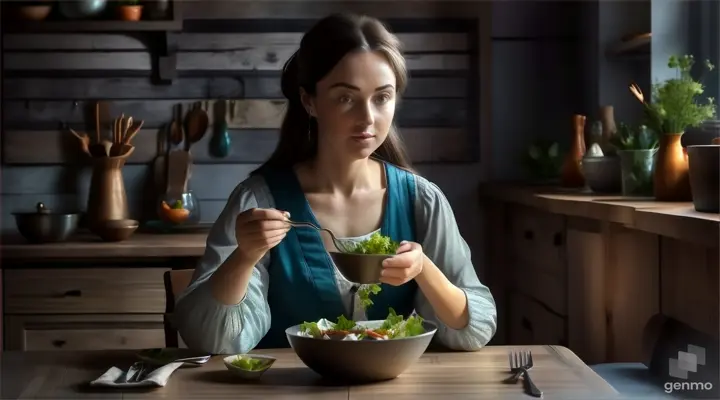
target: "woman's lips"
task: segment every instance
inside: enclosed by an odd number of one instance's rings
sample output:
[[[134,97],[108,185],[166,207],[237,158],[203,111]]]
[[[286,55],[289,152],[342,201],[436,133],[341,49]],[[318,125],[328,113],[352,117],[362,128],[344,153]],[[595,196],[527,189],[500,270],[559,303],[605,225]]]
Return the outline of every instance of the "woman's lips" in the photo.
[[[363,140],[373,138],[376,136],[370,133],[364,132],[365,133],[354,134],[352,137],[355,139]]]

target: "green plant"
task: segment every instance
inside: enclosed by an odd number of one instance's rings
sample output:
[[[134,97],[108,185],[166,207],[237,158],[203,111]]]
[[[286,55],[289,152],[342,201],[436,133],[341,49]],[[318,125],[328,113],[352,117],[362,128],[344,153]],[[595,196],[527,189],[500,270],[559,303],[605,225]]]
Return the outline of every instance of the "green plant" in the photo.
[[[669,58],[668,67],[677,70],[677,76],[659,83],[653,84],[651,103],[647,103],[641,90],[635,83],[630,86],[630,90],[643,105],[647,125],[657,132],[663,134],[676,134],[683,133],[687,128],[699,126],[703,122],[716,116],[716,109],[713,99],[709,97],[706,104],[701,104],[696,98],[705,92],[702,83],[695,81],[691,75],[691,71],[695,62],[692,55],[685,55],[681,57],[673,56]],[[711,71],[715,68],[710,62],[706,61],[706,68]]]
[[[610,138],[610,143],[616,150],[646,150],[658,148],[659,141],[656,133],[647,128],[645,125],[641,125],[636,129],[634,129],[628,125],[622,122],[618,124],[617,133]]]
[[[537,179],[553,179],[558,177],[562,163],[558,143],[554,142],[541,141],[534,142],[523,155],[523,163],[528,171]]]

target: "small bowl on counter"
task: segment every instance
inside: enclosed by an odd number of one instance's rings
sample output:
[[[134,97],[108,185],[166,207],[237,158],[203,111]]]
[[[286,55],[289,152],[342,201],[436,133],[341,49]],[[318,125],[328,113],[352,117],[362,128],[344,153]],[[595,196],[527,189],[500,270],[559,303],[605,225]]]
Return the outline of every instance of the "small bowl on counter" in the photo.
[[[223,363],[230,372],[243,379],[258,379],[273,365],[276,360],[275,357],[256,354],[238,354],[229,356],[223,358]]]
[[[620,159],[616,156],[587,156],[582,159],[581,165],[587,185],[594,193],[601,194],[619,194],[622,190],[621,168]]]
[[[28,242],[37,244],[44,243],[62,242],[77,231],[78,226],[80,219],[80,213],[68,213],[54,212],[46,207],[42,202],[37,203],[35,212],[15,212],[13,213],[18,231]]]
[[[126,240],[132,236],[139,226],[139,222],[137,220],[127,219],[122,219],[118,220],[109,220],[98,222],[93,228],[93,232],[103,240],[109,242],[117,242]]]

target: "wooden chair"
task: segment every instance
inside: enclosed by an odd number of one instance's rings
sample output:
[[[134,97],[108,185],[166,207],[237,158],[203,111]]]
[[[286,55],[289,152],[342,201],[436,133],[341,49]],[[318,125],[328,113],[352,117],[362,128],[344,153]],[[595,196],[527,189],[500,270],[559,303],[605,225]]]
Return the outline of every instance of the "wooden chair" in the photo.
[[[172,323],[172,314],[174,311],[176,296],[189,286],[193,277],[194,269],[170,270],[164,273],[164,283],[166,295],[166,308],[164,316],[164,324],[166,347],[173,348],[186,347]]]

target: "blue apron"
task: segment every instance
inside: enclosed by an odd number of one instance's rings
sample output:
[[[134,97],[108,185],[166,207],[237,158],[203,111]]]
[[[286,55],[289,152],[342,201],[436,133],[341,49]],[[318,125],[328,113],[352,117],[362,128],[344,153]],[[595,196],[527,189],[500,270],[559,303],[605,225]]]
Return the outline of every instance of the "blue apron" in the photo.
[[[269,281],[268,298],[271,314],[271,328],[256,348],[285,348],[289,346],[285,333],[286,329],[291,326],[324,318],[334,320],[342,315],[351,320],[352,315],[347,315],[336,283],[333,263],[323,244],[319,231],[303,228],[293,228],[279,245],[271,250],[271,263],[268,267]],[[381,233],[398,242],[404,240],[415,241],[414,203],[415,199],[415,180],[412,174],[385,162],[387,189]],[[293,169],[261,171],[273,197],[277,209],[290,212],[292,219],[296,221],[308,221],[320,226],[313,213]],[[414,299],[418,288],[414,280],[400,286],[382,284],[382,291],[371,298],[374,304],[367,309],[368,320],[384,320],[387,316],[389,307],[394,308],[398,314],[409,316],[414,309]]]

